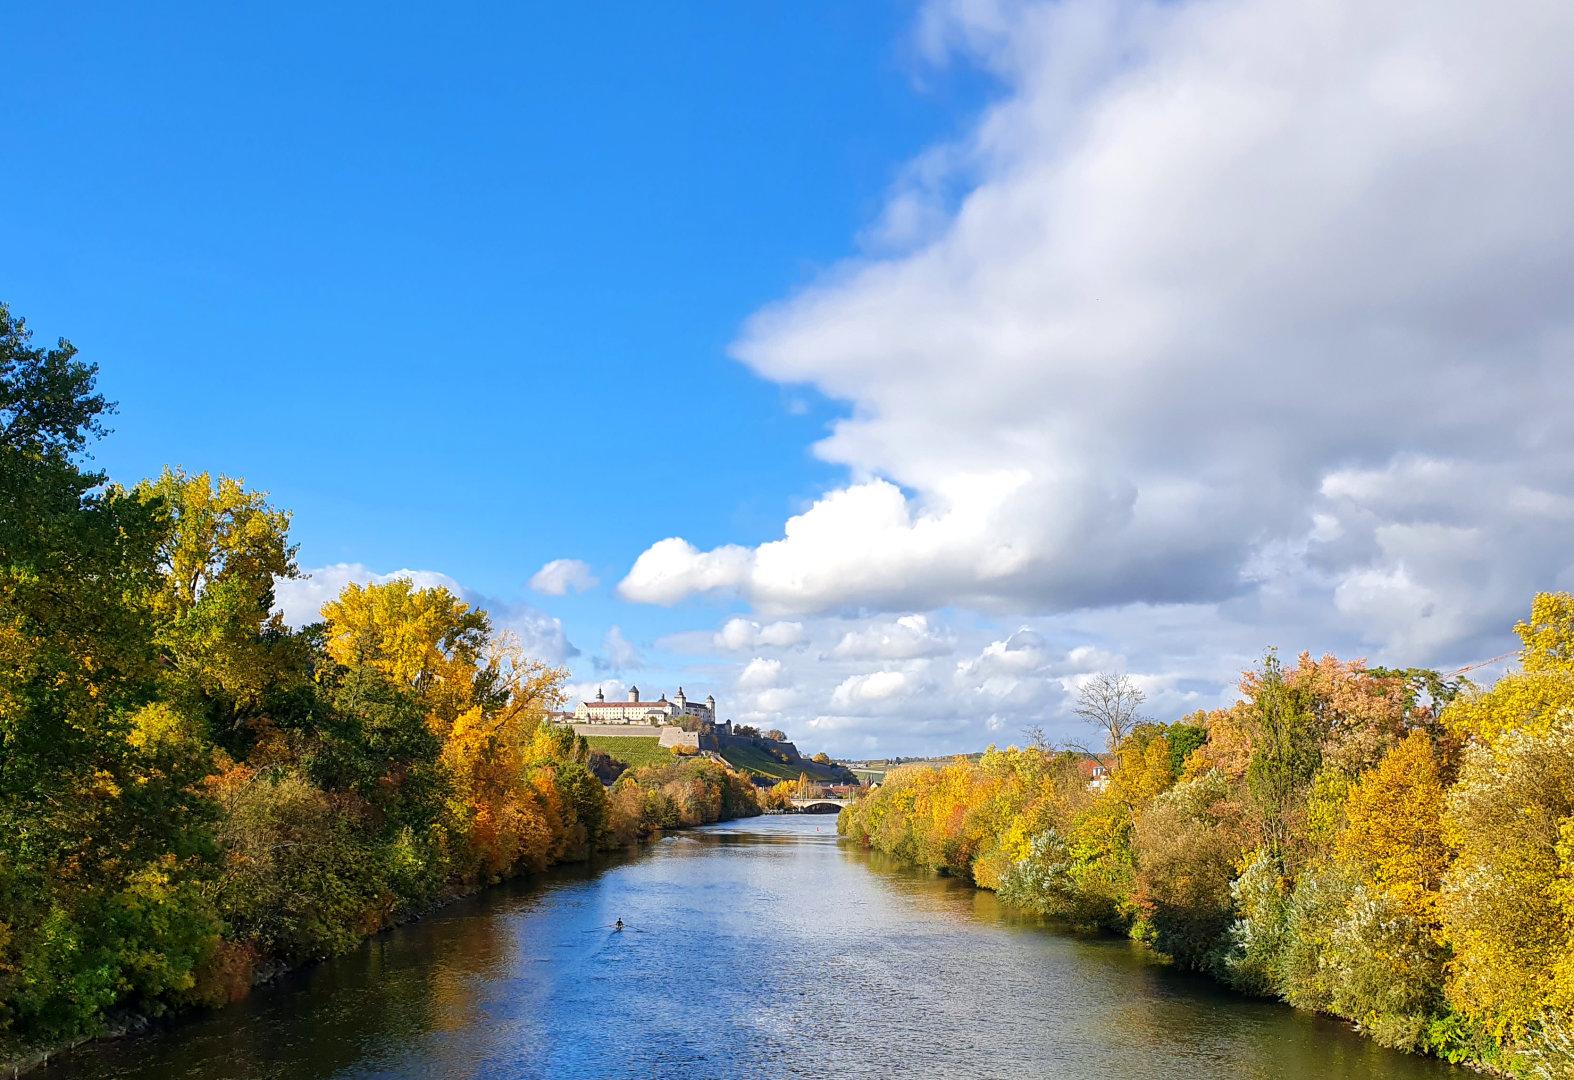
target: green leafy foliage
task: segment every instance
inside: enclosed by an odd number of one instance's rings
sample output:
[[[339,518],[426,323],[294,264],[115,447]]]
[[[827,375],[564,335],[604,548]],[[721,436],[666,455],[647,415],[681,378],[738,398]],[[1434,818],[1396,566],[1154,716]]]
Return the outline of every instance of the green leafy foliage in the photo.
[[[95,390],[96,371],[66,343],[36,349],[24,324],[0,304],[0,1061],[16,1049],[94,1034],[112,1012],[157,1013],[194,1004],[217,1005],[245,994],[257,973],[344,951],[394,920],[491,881],[650,835],[658,829],[760,812],[752,783],[724,766],[704,761],[626,776],[612,793],[587,769],[588,745],[542,719],[557,700],[563,673],[524,656],[478,611],[442,589],[419,590],[409,581],[348,589],[324,609],[325,624],[291,631],[274,609],[273,582],[297,574],[287,515],[236,478],[170,470],[125,492],[78,460],[111,408]]]

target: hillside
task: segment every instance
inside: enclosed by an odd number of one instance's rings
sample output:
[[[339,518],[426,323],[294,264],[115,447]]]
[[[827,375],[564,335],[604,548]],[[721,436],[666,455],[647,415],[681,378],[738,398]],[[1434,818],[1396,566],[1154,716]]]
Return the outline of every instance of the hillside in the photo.
[[[603,752],[615,760],[634,768],[650,765],[670,764],[675,758],[670,750],[660,746],[659,736],[585,736],[591,750]]]
[[[744,745],[733,745],[724,748],[720,753],[723,758],[734,767],[754,775],[778,781],[782,780],[797,781],[801,774],[807,773],[812,780],[823,782],[845,782],[847,778],[841,769],[829,767],[804,760],[796,764],[783,763],[759,747]]]

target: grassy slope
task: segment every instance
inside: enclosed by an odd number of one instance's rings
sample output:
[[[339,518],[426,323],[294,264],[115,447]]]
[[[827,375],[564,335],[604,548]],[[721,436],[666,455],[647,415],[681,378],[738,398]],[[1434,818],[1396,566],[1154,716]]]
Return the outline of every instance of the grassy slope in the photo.
[[[774,780],[798,780],[801,770],[781,763],[759,749],[751,746],[734,746],[726,749],[721,752],[723,758],[735,767],[753,774],[768,777]]]
[[[831,771],[821,766],[806,762],[801,767],[781,763],[757,747],[745,746],[741,747],[729,747],[721,752],[723,758],[736,768],[775,780],[797,781],[803,772],[807,772],[812,780],[824,781],[832,778]]]
[[[602,751],[614,759],[632,767],[640,767],[651,765],[669,764],[675,759],[671,751],[659,745],[659,736],[586,736],[591,749]]]

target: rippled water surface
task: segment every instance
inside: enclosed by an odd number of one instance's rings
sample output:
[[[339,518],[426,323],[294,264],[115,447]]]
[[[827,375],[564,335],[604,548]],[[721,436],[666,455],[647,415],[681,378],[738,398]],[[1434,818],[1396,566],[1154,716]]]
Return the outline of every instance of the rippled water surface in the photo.
[[[47,1070],[43,1076],[151,1080],[239,1078],[828,1077],[861,1076],[1118,1078],[1411,1078],[1467,1075],[1435,1063],[1381,1050],[1336,1024],[1240,997],[1154,963],[1127,942],[1061,936],[999,906],[990,894],[839,845],[831,817],[764,817],[675,835],[630,860],[495,890],[379,937],[348,957],[291,976],[240,1004],[150,1035],[97,1046]],[[620,916],[629,928],[620,934],[607,929]]]

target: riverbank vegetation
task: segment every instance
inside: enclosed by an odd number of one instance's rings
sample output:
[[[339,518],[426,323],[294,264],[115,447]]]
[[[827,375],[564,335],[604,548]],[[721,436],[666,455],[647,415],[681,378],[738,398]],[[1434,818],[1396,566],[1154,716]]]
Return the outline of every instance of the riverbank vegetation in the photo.
[[[274,580],[299,576],[286,513],[238,480],[173,469],[128,489],[85,467],[82,455],[112,409],[95,388],[95,370],[67,344],[35,349],[24,324],[0,304],[0,1059],[91,1035],[122,1018],[235,1000],[266,974],[349,949],[370,933],[488,883],[647,837],[659,830],[760,812],[752,783],[715,761],[691,760],[629,770],[609,790],[588,770],[589,746],[542,717],[558,705],[564,672],[527,656],[488,616],[443,588],[418,589],[408,580],[346,588],[309,627],[291,629],[274,608]]]
[[[981,760],[892,771],[881,787],[842,813],[839,830],[863,844],[974,881],[1008,902],[1065,924],[1129,934],[1176,962],[1250,992],[1348,1020],[1387,1045],[1523,1076],[1574,1077],[1574,595],[1536,596],[1529,619],[1516,628],[1522,643],[1519,667],[1487,690],[1425,671],[1380,670],[1327,657],[1284,665],[1272,654],[1243,677],[1235,706],[1163,723],[1108,724],[1107,775],[1094,775],[1089,755],[1038,747],[988,751]]]

